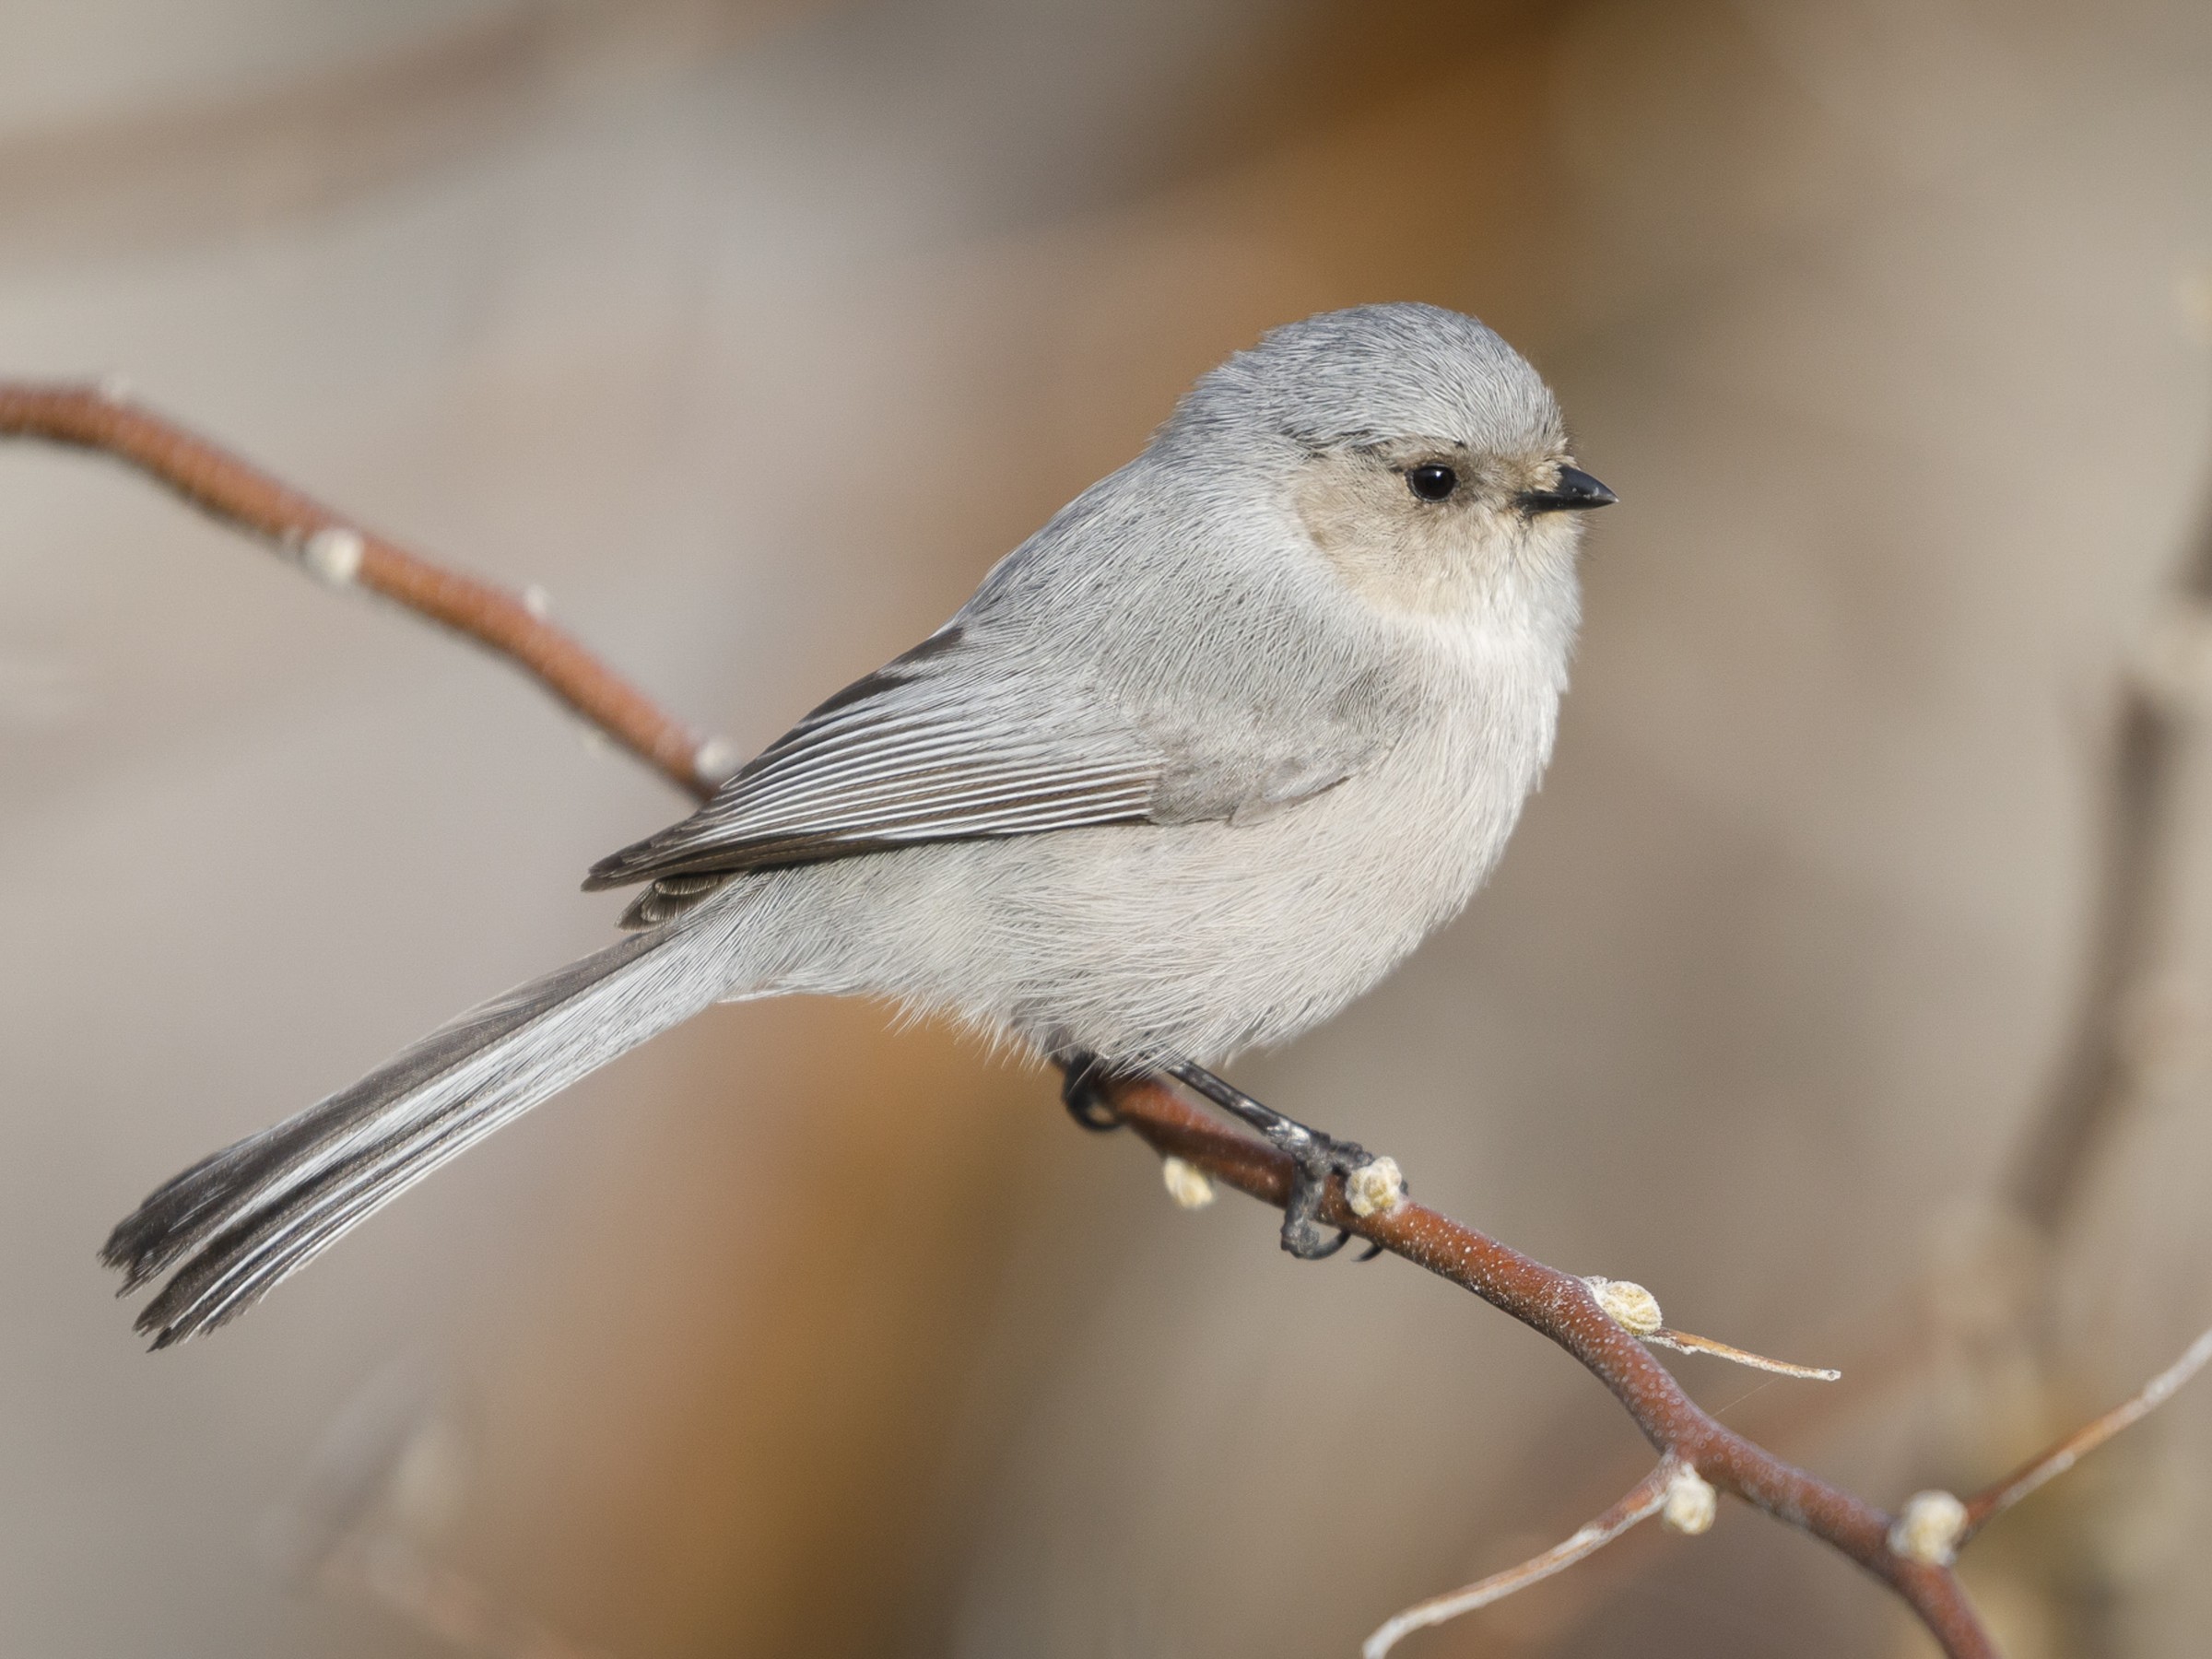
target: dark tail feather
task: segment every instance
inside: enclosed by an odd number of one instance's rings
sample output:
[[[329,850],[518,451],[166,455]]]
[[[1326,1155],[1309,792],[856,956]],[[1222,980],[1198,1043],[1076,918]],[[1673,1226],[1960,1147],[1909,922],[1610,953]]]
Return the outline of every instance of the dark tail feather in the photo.
[[[224,1324],[392,1197],[481,1137],[624,1051],[716,1000],[725,982],[722,961],[728,928],[678,925],[634,935],[484,1006],[428,1037],[356,1084],[273,1128],[215,1154],[162,1185],[116,1228],[101,1252],[104,1262],[124,1272],[125,1293],[182,1265],[135,1322],[159,1348]]]

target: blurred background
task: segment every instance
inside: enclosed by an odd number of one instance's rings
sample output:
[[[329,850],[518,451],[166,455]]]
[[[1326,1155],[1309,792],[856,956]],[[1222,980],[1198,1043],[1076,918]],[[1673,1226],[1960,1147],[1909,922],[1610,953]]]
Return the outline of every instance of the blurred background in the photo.
[[[1193,376],[1273,324],[1355,301],[1420,298],[1481,314],[1559,387],[1585,463],[1621,495],[1589,541],[1587,627],[1555,766],[1490,891],[1382,989],[1317,1035],[1235,1072],[1273,1104],[1400,1158],[1423,1198],[1562,1267],[1650,1284],[1677,1324],[1847,1372],[1830,1390],[1671,1360],[1724,1419],[1877,1500],[1980,1485],[2161,1367],[2212,1315],[2205,1016],[2212,976],[2212,804],[2197,740],[2212,297],[2212,9],[2188,0],[9,0],[0,10],[0,375],[126,375],[137,393],[397,537],[519,586],[678,710],[754,748],[831,689],[922,637],[1057,503],[1134,453]],[[218,1339],[148,1359],[93,1255],[112,1221],[182,1163],[320,1097],[457,1009],[605,939],[619,900],[576,892],[583,867],[684,806],[493,661],[295,573],[108,464],[18,444],[0,462],[0,1651],[47,1655],[956,1655],[960,1659],[1347,1654],[1387,1614],[1559,1538],[1642,1475],[1650,1454],[1595,1382],[1525,1330],[1402,1264],[1297,1265],[1249,1203],[1177,1211],[1142,1147],[1071,1129],[1048,1078],[860,1006],[780,1002],[718,1010],[610,1068],[422,1186]],[[2012,1656],[2201,1654],[2212,1615],[2212,1390],[2204,1387],[1992,1528],[1966,1572]],[[1409,1655],[1905,1655],[1932,1652],[1869,1580],[1809,1541],[1732,1506],[1701,1540],[1647,1531],[1547,1587],[1408,1644]]]

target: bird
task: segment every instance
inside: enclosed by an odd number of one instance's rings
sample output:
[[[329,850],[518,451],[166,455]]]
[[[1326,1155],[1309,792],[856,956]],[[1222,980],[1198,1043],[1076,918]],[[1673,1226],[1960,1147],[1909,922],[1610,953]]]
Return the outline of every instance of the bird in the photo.
[[[1147,1073],[1177,1077],[1291,1148],[1299,1169],[1282,1241],[1297,1256],[1329,1253],[1316,1218],[1325,1180],[1371,1162],[1362,1149],[1272,1113],[1209,1069],[1307,1030],[1374,984],[1483,885],[1550,759],[1580,617],[1578,549],[1586,512],[1617,498],[1575,462],[1557,400],[1534,367],[1475,317],[1421,302],[1330,311],[1275,328],[1198,379],[1135,458],[1082,492],[991,570],[958,614],[916,646],[826,700],[728,779],[699,811],[594,865],[585,888],[635,887],[618,941],[459,1017],[351,1086],[177,1174],[116,1227],[101,1253],[130,1293],[168,1276],[135,1321],[159,1348],[222,1325],[418,1179],[592,1070],[714,1003],[797,993],[868,996],[1060,1063],[1071,1109],[1096,1122],[1103,1082]]]

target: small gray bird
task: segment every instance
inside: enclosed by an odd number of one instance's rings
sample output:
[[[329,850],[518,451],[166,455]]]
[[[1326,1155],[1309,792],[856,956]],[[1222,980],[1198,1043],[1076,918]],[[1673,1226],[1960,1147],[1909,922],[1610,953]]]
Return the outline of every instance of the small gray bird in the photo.
[[[629,937],[461,1017],[351,1087],[171,1179],[113,1231],[103,1254],[133,1288],[177,1268],[136,1322],[159,1347],[221,1324],[443,1160],[621,1053],[716,1002],[800,992],[880,996],[1059,1061],[1078,1115],[1096,1117],[1100,1078],[1156,1070],[1181,1077],[1291,1148],[1301,1170],[1283,1241],[1301,1256],[1329,1251],[1315,1218],[1325,1179],[1366,1163],[1366,1154],[1273,1114],[1203,1069],[1250,1045],[1288,1040],[1358,996],[1469,899],[1492,867],[1550,754],[1578,615],[1579,512],[1616,499],[1572,463],[1556,400],[1530,365],[1480,322],[1437,307],[1399,303],[1327,313],[1277,330],[1199,380],[1139,457],[1081,494],[991,572],[960,613],[918,646],[827,700],[729,780],[700,812],[596,865],[585,886],[643,885],[623,919]]]

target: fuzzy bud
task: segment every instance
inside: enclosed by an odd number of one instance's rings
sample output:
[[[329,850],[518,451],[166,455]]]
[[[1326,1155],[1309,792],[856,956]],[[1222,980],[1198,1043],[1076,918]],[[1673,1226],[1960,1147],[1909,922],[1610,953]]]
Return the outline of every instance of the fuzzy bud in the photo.
[[[1717,1491],[1691,1466],[1685,1465],[1676,1472],[1667,1488],[1661,1512],[1662,1524],[1671,1530],[1686,1535],[1700,1535],[1712,1528],[1717,1514]]]
[[[744,758],[735,744],[723,736],[712,736],[701,743],[694,755],[693,767],[699,776],[710,783],[718,785],[737,771]]]
[[[1947,1566],[1953,1561],[1968,1519],[1964,1504],[1949,1491],[1923,1490],[1910,1498],[1888,1532],[1888,1545],[1892,1553],[1923,1565]]]
[[[343,526],[325,526],[308,537],[300,555],[307,571],[330,586],[350,585],[359,574],[365,554],[365,543],[359,532]]]
[[[1646,1338],[1663,1330],[1665,1323],[1659,1304],[1653,1293],[1638,1283],[1591,1277],[1583,1280],[1603,1311],[1630,1334]]]
[[[1346,1200],[1355,1215],[1363,1218],[1393,1211],[1404,1201],[1405,1182],[1400,1167],[1389,1157],[1379,1157],[1345,1177]]]
[[[1213,1182],[1204,1171],[1178,1157],[1171,1155],[1163,1158],[1161,1167],[1163,1182],[1171,1199],[1182,1208],[1194,1210],[1211,1205],[1217,1195]]]

